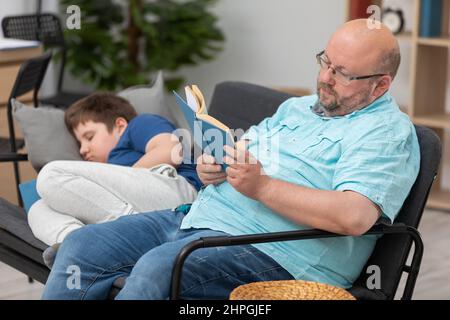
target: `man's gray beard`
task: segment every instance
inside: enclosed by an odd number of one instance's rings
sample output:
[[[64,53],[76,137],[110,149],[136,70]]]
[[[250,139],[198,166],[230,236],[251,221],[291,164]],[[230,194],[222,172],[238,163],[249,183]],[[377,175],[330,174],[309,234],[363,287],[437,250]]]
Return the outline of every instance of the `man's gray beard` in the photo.
[[[355,110],[361,109],[368,105],[367,95],[360,93],[354,95],[342,100],[348,102],[352,101],[355,106],[354,107],[350,106],[346,106],[337,102],[337,101],[330,105],[323,105],[320,101],[320,94],[321,93],[317,92],[319,98],[317,104],[316,110],[320,113],[326,111],[330,114],[337,114],[343,112],[346,114],[350,113]],[[358,99],[355,101],[356,97]]]
[[[330,105],[325,105],[320,102],[320,94],[319,90],[317,90],[317,94],[319,98],[317,104],[318,105],[314,108],[320,113],[322,113],[325,111],[330,112],[334,112],[339,109],[341,108],[341,106],[337,101]]]
[[[328,112],[333,112],[341,108],[341,106],[336,102],[331,105],[325,105],[320,102],[320,98],[318,102],[320,108],[323,109],[324,109]]]

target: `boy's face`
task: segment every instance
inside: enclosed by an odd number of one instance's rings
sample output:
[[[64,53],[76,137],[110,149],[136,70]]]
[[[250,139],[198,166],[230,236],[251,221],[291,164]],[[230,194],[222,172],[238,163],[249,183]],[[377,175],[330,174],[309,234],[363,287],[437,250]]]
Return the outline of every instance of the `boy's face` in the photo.
[[[122,126],[115,125],[112,131],[108,133],[107,127],[104,123],[96,122],[90,120],[84,123],[79,123],[77,127],[74,128],[74,133],[81,149],[79,151],[84,160],[98,162],[106,163],[108,159],[109,154],[119,141],[120,137],[124,130]]]

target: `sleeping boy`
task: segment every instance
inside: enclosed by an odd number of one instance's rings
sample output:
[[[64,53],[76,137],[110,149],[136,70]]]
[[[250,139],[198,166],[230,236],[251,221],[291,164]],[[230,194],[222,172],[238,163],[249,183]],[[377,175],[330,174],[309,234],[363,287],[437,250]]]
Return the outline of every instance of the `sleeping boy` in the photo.
[[[65,113],[65,122],[68,129],[78,142],[80,153],[85,161],[53,161],[43,167],[38,176],[36,185],[37,191],[41,198],[31,206],[28,215],[28,222],[35,236],[50,246],[44,253],[44,260],[47,265],[51,263],[58,246],[68,234],[84,225],[114,220],[125,215],[177,207],[182,204],[193,202],[202,184],[197,175],[195,165],[183,160],[181,143],[173,133],[175,129],[174,125],[161,116],[150,114],[138,115],[128,101],[111,93],[95,93],[71,105]]]

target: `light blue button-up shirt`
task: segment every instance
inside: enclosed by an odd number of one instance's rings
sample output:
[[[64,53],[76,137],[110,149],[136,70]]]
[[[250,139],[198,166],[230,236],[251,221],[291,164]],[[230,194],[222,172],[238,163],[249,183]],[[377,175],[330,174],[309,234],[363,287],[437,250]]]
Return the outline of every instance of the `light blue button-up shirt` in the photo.
[[[420,162],[419,146],[414,127],[406,114],[402,113],[391,94],[387,93],[366,107],[345,116],[326,117],[316,113],[314,108],[318,99],[317,95],[289,99],[280,106],[275,115],[262,121],[259,125],[251,127],[244,137],[251,140],[249,150],[261,163],[266,173],[272,177],[298,185],[315,189],[340,191],[351,190],[364,195],[380,207],[384,217],[394,220],[417,176]],[[275,260],[296,278],[320,282],[347,288],[355,281],[373,250],[377,236],[363,236],[257,244],[255,246]],[[202,190],[182,224],[181,228],[208,228],[236,235],[308,229],[312,227],[305,225],[298,225],[284,218],[261,203],[239,193],[229,183],[225,182],[217,186],[209,186]],[[297,212],[300,216],[308,212]]]

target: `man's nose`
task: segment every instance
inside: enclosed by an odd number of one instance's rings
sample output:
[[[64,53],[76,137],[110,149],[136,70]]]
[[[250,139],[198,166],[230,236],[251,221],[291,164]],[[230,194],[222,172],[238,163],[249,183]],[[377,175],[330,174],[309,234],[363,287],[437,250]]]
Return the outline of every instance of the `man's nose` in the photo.
[[[322,69],[319,75],[319,78],[322,83],[326,83],[332,85],[336,84],[335,83],[335,80],[333,75],[333,71],[332,68],[328,68],[326,69]]]

